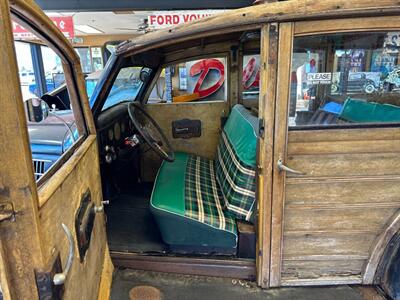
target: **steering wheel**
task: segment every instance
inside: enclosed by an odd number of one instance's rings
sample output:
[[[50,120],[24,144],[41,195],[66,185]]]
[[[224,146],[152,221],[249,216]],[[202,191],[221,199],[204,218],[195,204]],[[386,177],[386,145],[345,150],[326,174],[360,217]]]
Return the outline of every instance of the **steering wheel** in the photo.
[[[128,103],[128,113],[133,124],[148,145],[164,160],[171,162],[175,161],[175,155],[171,145],[167,138],[160,127],[155,121],[140,105],[133,102]]]

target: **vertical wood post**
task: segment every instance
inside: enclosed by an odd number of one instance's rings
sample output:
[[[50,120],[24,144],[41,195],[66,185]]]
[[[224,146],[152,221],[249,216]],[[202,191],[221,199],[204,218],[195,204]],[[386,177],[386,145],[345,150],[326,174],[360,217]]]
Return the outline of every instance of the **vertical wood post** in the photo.
[[[278,159],[285,161],[287,149],[288,119],[288,111],[290,90],[291,60],[293,41],[293,23],[281,23],[279,30],[278,69],[277,73],[275,122],[273,163],[274,165],[273,171],[272,200],[271,237],[270,285],[272,287],[280,286],[281,280],[282,264],[283,242],[284,212],[285,200],[285,180],[286,176],[284,172],[280,172],[277,166]]]
[[[273,165],[274,126],[276,89],[276,80],[278,48],[278,31],[277,24],[269,24],[262,27],[261,36],[261,51],[260,94],[259,105],[260,117],[264,123],[264,133],[259,142],[259,157],[258,164],[259,168],[258,181],[259,216],[258,225],[258,234],[257,273],[257,281],[260,286],[264,288],[269,287],[270,257],[271,235],[271,221]]]

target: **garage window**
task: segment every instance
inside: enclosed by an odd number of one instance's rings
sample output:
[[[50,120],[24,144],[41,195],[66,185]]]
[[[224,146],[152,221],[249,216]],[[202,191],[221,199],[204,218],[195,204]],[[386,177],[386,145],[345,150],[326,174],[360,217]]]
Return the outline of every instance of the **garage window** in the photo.
[[[166,66],[161,72],[155,84],[149,97],[148,103],[170,103],[193,102],[216,101],[227,101],[227,59],[224,57],[208,57],[208,58],[186,61]]]

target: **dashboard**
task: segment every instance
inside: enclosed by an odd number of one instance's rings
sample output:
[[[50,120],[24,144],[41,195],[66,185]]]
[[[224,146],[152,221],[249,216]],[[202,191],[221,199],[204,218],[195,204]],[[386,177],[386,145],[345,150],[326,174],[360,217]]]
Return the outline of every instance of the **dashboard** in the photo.
[[[126,103],[121,103],[104,111],[99,115],[96,126],[98,134],[100,156],[105,162],[110,163],[120,158],[123,159],[129,151],[137,145],[131,141],[134,136],[136,131],[127,111],[127,107]]]

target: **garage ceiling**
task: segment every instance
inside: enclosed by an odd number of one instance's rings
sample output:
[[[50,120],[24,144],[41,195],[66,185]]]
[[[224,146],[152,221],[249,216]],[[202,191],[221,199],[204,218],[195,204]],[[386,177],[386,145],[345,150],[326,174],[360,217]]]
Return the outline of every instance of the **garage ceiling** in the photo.
[[[76,35],[86,35],[90,33],[79,30],[80,25],[86,25],[98,31],[97,34],[137,34],[138,32],[139,25],[143,23],[143,19],[147,18],[151,11],[137,11],[133,12],[116,13],[112,12],[83,12],[71,13],[67,12],[55,13],[47,13],[48,16],[73,16],[75,31]]]
[[[110,35],[123,34],[130,34],[134,35],[144,33],[138,30],[141,25],[143,25],[144,19],[148,19],[149,16],[159,12],[151,11],[118,11],[114,12],[45,12],[49,16],[73,16],[75,35],[106,34]],[[92,29],[98,32],[90,32],[80,31],[85,29]],[[213,9],[213,14],[217,13],[219,12]],[[171,11],[172,15],[175,12]],[[221,10],[222,13],[225,10]],[[88,25],[91,28],[87,28]]]
[[[187,10],[196,9],[230,9],[243,7],[251,5],[255,0],[188,0],[184,1],[180,0],[112,0],[114,1],[106,0],[95,0],[97,1],[89,0],[35,0],[43,10],[52,11],[107,11],[130,10],[174,10],[183,9]]]

